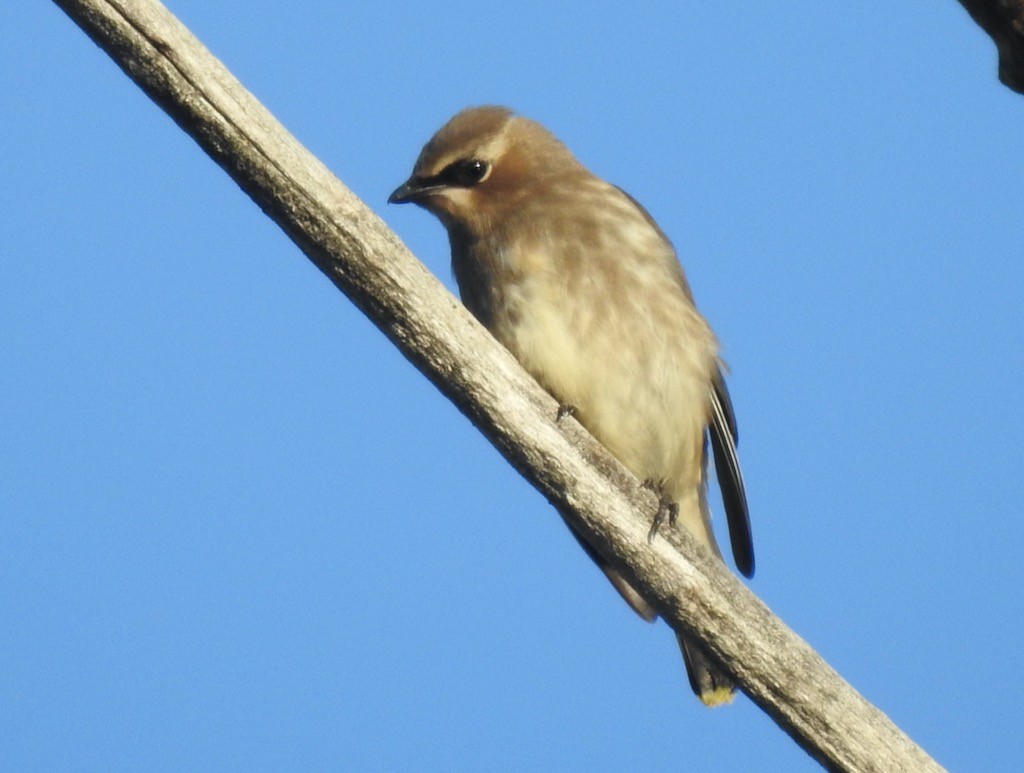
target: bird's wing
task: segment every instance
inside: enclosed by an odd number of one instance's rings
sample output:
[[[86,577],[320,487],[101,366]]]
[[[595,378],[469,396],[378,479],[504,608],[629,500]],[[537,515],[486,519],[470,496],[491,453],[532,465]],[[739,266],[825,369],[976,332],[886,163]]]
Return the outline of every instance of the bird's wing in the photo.
[[[752,577],[754,570],[754,558],[751,529],[744,485],[736,450],[738,433],[731,400],[720,369],[716,369],[711,396],[711,419],[709,431],[714,456],[715,468],[723,500],[729,531],[732,550],[737,569],[746,577]]]

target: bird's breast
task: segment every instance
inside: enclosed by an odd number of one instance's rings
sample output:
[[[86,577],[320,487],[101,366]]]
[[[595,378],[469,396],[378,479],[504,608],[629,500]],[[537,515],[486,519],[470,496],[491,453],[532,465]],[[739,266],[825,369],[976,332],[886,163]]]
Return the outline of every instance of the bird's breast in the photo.
[[[669,277],[600,271],[598,266],[588,265],[592,272],[566,269],[565,261],[537,250],[527,256],[515,256],[515,271],[508,264],[494,266],[487,292],[466,303],[491,331],[559,402],[574,407],[581,422],[638,476],[660,479],[683,486],[694,485],[699,474],[711,371],[715,361],[715,344],[708,328],[680,288]]]

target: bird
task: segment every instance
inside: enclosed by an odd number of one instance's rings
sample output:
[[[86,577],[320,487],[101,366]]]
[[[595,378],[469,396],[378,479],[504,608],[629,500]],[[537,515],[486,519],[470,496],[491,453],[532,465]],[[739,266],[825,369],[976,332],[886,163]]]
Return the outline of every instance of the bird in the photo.
[[[672,243],[647,211],[627,193],[590,172],[559,139],[539,123],[498,105],[465,108],[443,125],[423,147],[407,180],[391,193],[388,203],[416,203],[442,221],[449,238],[453,272],[463,304],[559,403],[558,418],[569,412],[616,458],[660,497],[650,536],[666,521],[679,524],[721,560],[712,529],[707,492],[709,440],[723,501],[736,568],[747,578],[754,574],[754,555],[746,495],[737,455],[737,426],[715,335],[697,307]],[[731,702],[736,690],[735,680],[690,637],[677,634],[691,689],[707,707]],[[574,535],[626,602],[643,619],[653,622],[658,615],[651,603],[574,531]]]

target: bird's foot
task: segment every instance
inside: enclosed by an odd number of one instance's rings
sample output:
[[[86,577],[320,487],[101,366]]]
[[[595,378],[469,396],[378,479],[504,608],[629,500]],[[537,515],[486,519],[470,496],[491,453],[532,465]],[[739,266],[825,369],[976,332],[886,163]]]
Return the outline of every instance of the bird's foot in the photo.
[[[578,418],[578,411],[576,407],[570,404],[560,404],[556,414],[556,422],[559,422],[566,417]]]
[[[643,481],[642,486],[650,490],[658,496],[659,502],[658,509],[654,517],[648,536],[649,544],[653,541],[660,527],[667,521],[671,526],[675,526],[679,510],[679,505],[667,495],[660,483],[650,478]]]

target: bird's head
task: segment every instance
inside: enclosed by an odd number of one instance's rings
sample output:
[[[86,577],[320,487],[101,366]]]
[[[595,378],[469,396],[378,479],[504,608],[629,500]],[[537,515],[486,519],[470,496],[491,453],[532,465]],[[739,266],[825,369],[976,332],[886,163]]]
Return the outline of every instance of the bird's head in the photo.
[[[523,197],[534,195],[548,182],[564,174],[583,169],[564,145],[538,123],[516,115],[504,107],[487,106],[466,109],[457,114],[434,135],[421,151],[410,178],[395,190],[388,199],[389,203],[416,203],[436,215],[450,229],[455,228],[477,235],[501,222],[502,216],[522,205]]]

